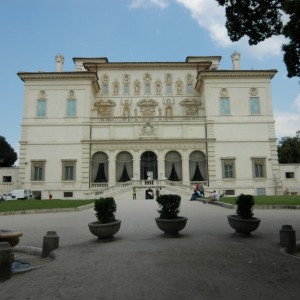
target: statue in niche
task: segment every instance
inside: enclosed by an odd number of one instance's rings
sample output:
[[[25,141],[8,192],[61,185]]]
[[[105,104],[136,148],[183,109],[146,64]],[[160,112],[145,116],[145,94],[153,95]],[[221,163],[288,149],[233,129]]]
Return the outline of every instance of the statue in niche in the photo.
[[[181,94],[182,92],[182,85],[181,84],[177,84],[177,94]]]
[[[160,84],[156,84],[156,93],[159,94],[161,93],[161,88]]]
[[[123,117],[129,117],[130,115],[130,105],[129,100],[125,100],[124,104],[123,113]]]
[[[135,84],[135,93],[138,94],[139,94],[140,90],[140,88],[138,84]]]
[[[114,93],[116,96],[119,92],[119,88],[117,84],[114,84]]]
[[[171,106],[167,106],[166,109],[166,116],[168,117],[172,117],[173,115],[172,107]]]

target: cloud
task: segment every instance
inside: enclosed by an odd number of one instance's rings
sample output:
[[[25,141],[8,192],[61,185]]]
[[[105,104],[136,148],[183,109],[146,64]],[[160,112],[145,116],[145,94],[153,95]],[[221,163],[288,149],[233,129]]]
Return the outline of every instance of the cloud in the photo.
[[[281,56],[281,45],[288,40],[282,36],[274,36],[254,46],[250,46],[248,43],[248,39],[246,36],[238,42],[233,43],[229,37],[225,25],[226,19],[225,12],[225,8],[218,5],[217,1],[213,0],[176,0],[177,3],[183,6],[190,11],[191,17],[196,20],[196,21],[200,27],[208,31],[210,38],[219,46],[224,48],[227,47],[235,47],[238,45],[241,50],[246,52],[258,59],[262,59],[271,56]]]
[[[169,1],[167,0],[134,0],[130,3],[129,8],[134,9],[143,8],[147,8],[153,6],[157,7],[160,9],[164,9],[168,7],[169,3]]]
[[[274,115],[275,121],[275,125],[276,137],[279,139],[284,136],[295,136],[297,131],[300,130],[300,114],[298,113],[278,113],[278,115],[275,111]]]
[[[300,113],[300,92],[296,97],[296,98],[293,103],[293,105]]]

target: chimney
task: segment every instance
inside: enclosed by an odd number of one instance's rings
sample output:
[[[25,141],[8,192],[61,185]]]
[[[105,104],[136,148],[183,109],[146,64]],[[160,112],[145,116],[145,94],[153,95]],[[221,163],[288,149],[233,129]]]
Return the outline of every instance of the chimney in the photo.
[[[56,66],[56,72],[63,72],[64,57],[60,54],[59,54],[55,56]]]
[[[240,54],[235,51],[231,56],[233,66],[233,70],[240,70]]]

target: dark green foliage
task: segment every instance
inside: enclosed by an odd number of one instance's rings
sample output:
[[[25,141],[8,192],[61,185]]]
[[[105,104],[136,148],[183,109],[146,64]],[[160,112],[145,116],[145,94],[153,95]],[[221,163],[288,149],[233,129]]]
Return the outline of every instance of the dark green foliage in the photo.
[[[157,199],[156,201],[158,202],[160,208],[158,211],[160,214],[160,218],[168,219],[172,219],[176,218],[180,210],[179,209],[181,201],[181,197],[179,195],[175,195],[170,194],[166,195],[160,195]]]
[[[6,139],[2,136],[0,136],[0,167],[9,167],[13,166],[13,165],[17,159],[17,155],[13,148],[7,143]]]
[[[216,0],[221,6],[225,6],[226,16],[227,17],[226,26],[229,36],[232,41],[238,41],[244,36],[249,36],[249,45],[254,45],[272,36],[282,34],[289,39],[289,43],[282,46],[282,49],[284,53],[284,61],[287,67],[288,77],[300,76],[300,0],[238,0]],[[288,15],[289,19],[287,23],[283,26],[282,17],[282,12]]]
[[[236,213],[241,217],[245,219],[250,219],[253,215],[252,211],[254,203],[254,199],[253,195],[246,195],[242,194],[237,197],[236,202],[237,208]]]
[[[117,206],[113,197],[108,197],[106,198],[102,198],[95,200],[94,207],[95,212],[96,210],[96,214],[95,214],[99,222],[104,224],[105,223],[115,222],[115,214]]]
[[[294,137],[288,137],[286,136],[281,138],[278,145],[278,157],[279,163],[300,163],[300,131],[297,131],[296,136]]]

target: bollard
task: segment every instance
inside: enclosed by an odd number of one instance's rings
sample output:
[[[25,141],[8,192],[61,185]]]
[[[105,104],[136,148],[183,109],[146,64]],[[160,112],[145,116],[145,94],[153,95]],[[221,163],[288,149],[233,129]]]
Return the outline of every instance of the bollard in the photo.
[[[55,231],[48,231],[46,235],[44,236],[43,240],[42,257],[43,258],[47,257],[51,251],[58,248],[59,244],[59,238],[56,233]]]
[[[0,242],[0,282],[10,279],[12,275],[12,268],[13,256],[12,249],[9,244],[8,242]]]
[[[282,229],[280,231],[280,245],[284,247],[290,252],[295,252],[296,250],[296,238],[295,231],[291,225],[282,225]]]

